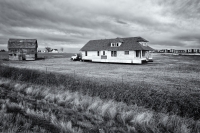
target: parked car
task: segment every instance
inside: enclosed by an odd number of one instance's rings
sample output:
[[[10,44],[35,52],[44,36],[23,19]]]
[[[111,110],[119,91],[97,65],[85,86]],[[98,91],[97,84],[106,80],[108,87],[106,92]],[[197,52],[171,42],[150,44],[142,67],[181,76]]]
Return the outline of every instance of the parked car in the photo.
[[[81,54],[73,54],[75,55],[71,56],[71,60],[76,61],[81,61],[82,59],[82,58]]]

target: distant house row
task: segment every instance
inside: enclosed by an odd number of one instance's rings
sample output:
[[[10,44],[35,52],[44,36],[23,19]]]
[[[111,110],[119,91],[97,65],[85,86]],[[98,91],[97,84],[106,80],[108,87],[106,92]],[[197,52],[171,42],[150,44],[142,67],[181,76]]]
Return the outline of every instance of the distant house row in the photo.
[[[50,51],[44,50],[45,51],[39,50],[38,49],[38,53],[59,53],[58,49],[51,49]]]
[[[200,49],[190,49],[182,50],[168,49],[163,49],[161,50],[156,50],[153,52],[158,53],[200,53]]]

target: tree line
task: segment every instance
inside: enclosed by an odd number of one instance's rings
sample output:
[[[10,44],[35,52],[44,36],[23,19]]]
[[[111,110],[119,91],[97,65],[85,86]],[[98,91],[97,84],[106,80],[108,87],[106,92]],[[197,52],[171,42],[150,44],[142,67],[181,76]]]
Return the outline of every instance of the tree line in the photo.
[[[51,52],[53,49],[50,47],[46,47],[44,48],[48,51],[46,52]],[[60,51],[62,51],[63,53],[64,48],[62,47],[61,46]]]
[[[0,52],[6,52],[6,50],[2,49],[1,48]]]

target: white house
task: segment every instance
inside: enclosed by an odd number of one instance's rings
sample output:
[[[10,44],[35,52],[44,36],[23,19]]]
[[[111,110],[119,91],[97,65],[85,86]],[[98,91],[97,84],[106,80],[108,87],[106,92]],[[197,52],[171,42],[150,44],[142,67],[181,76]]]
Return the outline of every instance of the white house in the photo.
[[[91,40],[80,49],[80,50],[82,54],[82,60],[84,61],[101,62],[120,63],[126,63],[141,64],[144,62],[153,61],[151,54],[149,51],[153,51],[153,49],[147,45],[147,42],[149,42],[141,37],[130,37],[128,38],[123,38],[107,39],[95,40]]]
[[[57,49],[53,49],[52,48],[51,53],[59,53]]]
[[[200,49],[187,49],[186,52],[189,53],[199,53],[200,51]]]

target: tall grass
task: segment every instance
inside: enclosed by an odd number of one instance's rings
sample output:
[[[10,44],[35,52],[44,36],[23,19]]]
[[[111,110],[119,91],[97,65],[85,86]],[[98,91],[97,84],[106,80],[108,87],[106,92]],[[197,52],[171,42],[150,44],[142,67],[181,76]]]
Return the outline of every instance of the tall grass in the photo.
[[[194,118],[192,119],[198,120],[200,117],[200,99],[199,101],[200,93],[185,91],[175,89],[173,92],[166,90],[156,90],[147,85],[143,84],[139,86],[126,84],[122,83],[114,83],[114,82],[107,84],[103,84],[76,76],[68,74],[69,75],[63,75],[54,73],[50,73],[42,71],[23,69],[11,67],[4,66],[0,66],[0,76],[6,78],[14,80],[26,82],[32,84],[44,85],[50,87],[55,86],[60,87],[64,90],[69,90],[73,92],[79,92],[83,94],[83,95],[96,96],[100,97],[102,99],[112,99],[119,102],[123,102],[129,105],[133,105],[137,104],[139,106],[143,106],[158,112],[173,114],[183,117]],[[113,107],[108,107],[104,106],[105,110]],[[58,90],[54,90],[55,92]]]
[[[25,83],[21,83],[11,80],[5,79],[1,79],[0,82],[1,91],[0,96],[0,102],[2,115],[11,113],[14,118],[12,119],[21,119],[22,123],[21,122],[6,121],[8,123],[4,123],[4,126],[9,123],[13,123],[13,132],[19,130],[18,126],[25,126],[23,122],[28,121],[27,129],[19,129],[22,130],[30,130],[30,124],[35,126],[39,130],[42,132],[70,132],[97,132],[124,132],[129,133],[133,132],[150,133],[150,132],[157,133],[164,133],[168,132],[179,133],[198,133],[200,130],[199,121],[195,121],[191,119],[182,118],[176,115],[172,115],[160,113],[155,112],[136,105],[129,106],[122,102],[118,102],[111,100],[103,100],[98,97],[92,97],[76,92],[67,91],[60,87],[46,87],[39,85],[35,85],[33,86]],[[5,126],[3,131],[7,131]],[[6,99],[2,98],[6,95]]]

